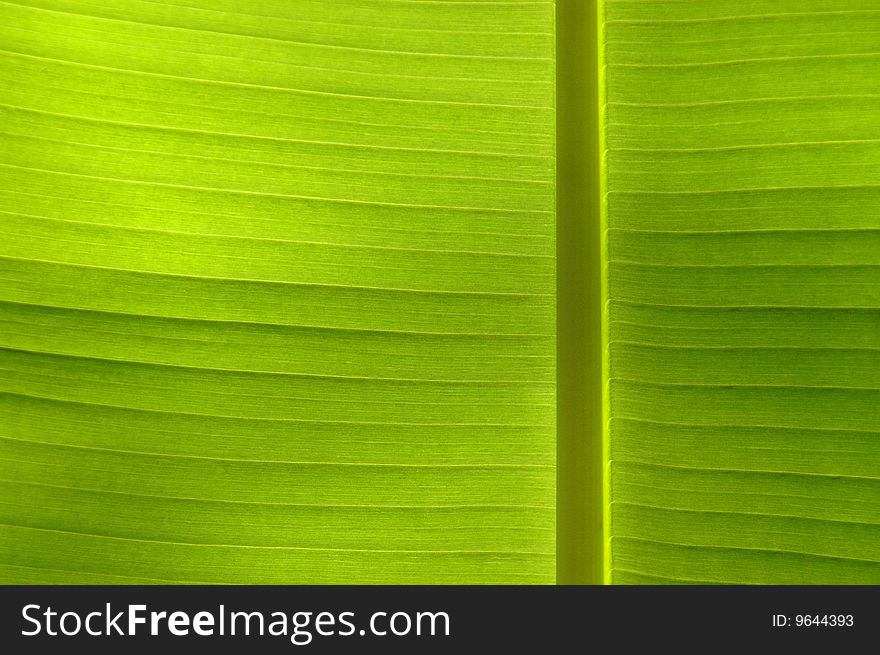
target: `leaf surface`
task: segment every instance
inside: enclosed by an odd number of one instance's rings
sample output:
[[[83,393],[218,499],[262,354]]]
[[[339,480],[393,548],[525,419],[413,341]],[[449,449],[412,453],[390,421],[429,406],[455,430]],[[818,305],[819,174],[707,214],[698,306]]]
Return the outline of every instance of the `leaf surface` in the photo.
[[[880,149],[877,97],[880,15],[873,3],[855,0],[829,4],[810,0],[723,2],[659,0],[654,2],[605,1],[604,35],[607,220],[608,417],[610,580],[615,583],[716,583],[835,584],[880,582],[880,283],[880,191],[877,174]]]
[[[387,583],[553,582],[555,573],[554,87],[553,2],[459,3],[342,0],[180,2],[31,0],[0,3],[0,230],[0,366],[3,370],[0,445],[0,578],[5,582]]]

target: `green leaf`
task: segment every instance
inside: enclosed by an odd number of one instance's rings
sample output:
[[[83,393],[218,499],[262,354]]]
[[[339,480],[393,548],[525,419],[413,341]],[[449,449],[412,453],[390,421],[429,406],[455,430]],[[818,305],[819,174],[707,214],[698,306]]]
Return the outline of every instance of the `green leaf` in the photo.
[[[733,3],[690,1],[629,2],[606,0],[604,25],[607,222],[608,417],[610,580],[615,583],[880,583],[880,222],[877,165],[880,160],[880,127],[876,94],[880,12],[868,1],[758,0]]]
[[[0,145],[2,431],[0,435],[0,580],[7,583],[188,582],[216,583],[552,582],[555,576],[553,3],[549,2],[447,4],[351,0],[244,3],[34,0],[0,3],[0,74],[3,87]]]
[[[879,11],[870,0],[742,0],[559,0],[269,0],[248,4],[229,0],[13,0],[0,5],[0,583],[542,583],[604,580],[613,583],[880,583],[880,183]]]

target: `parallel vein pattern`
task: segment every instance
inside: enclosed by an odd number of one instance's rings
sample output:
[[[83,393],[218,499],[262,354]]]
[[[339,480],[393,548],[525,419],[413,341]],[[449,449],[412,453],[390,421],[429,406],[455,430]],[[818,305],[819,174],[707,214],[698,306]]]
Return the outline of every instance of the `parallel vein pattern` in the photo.
[[[605,38],[610,404],[610,493],[612,582],[621,583],[706,582],[761,583],[880,583],[880,356],[880,147],[880,13],[870,1],[758,0],[730,3],[701,0],[605,0]]]
[[[553,2],[410,2],[402,0],[268,0],[255,4],[223,0],[13,0],[0,2],[0,355],[0,581],[21,583],[190,582],[200,583],[553,582],[555,573],[555,353]]]

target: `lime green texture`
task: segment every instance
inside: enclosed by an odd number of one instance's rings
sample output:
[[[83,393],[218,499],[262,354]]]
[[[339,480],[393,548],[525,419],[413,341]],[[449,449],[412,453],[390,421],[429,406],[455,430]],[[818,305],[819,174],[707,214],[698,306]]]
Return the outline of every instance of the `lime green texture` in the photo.
[[[607,345],[610,581],[614,583],[880,583],[880,206],[880,7],[868,0],[605,1],[604,54],[606,211]]]
[[[17,0],[0,4],[0,583],[880,583],[880,7],[868,0],[465,0]]]
[[[18,0],[0,3],[0,475],[0,582],[18,583],[553,583],[556,574],[554,2],[420,2],[405,0],[170,0]]]

